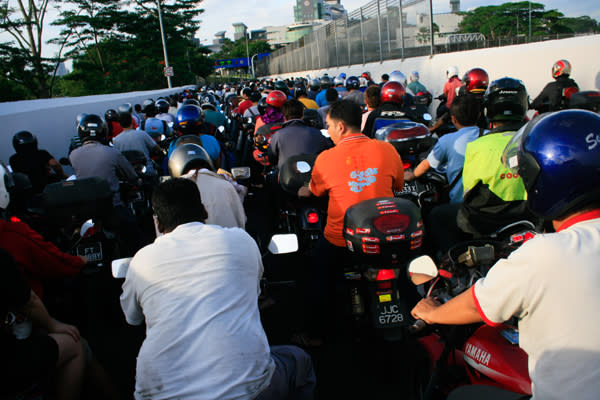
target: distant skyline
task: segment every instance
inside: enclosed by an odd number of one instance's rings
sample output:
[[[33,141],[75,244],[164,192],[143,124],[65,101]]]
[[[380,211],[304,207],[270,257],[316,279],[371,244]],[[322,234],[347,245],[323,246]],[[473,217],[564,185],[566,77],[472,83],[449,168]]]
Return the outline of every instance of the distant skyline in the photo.
[[[199,17],[202,21],[201,26],[196,35],[204,45],[210,44],[214,38],[214,34],[220,31],[227,31],[226,37],[233,39],[233,29],[232,24],[236,22],[244,22],[250,31],[268,26],[294,24],[293,6],[297,4],[295,0],[260,0],[260,7],[248,7],[248,2],[239,0],[229,1],[227,7],[223,6],[225,0],[204,0],[200,5],[206,11]],[[582,0],[566,2],[561,0],[533,1],[545,5],[545,10],[557,9],[568,17],[576,17],[587,15],[600,21],[600,0]],[[460,0],[461,11],[465,11],[482,6],[503,4],[510,1]],[[450,12],[450,0],[433,0],[433,6],[434,14]],[[340,0],[347,11],[351,12],[369,3],[369,1],[361,0]],[[235,4],[245,4],[236,8]]]

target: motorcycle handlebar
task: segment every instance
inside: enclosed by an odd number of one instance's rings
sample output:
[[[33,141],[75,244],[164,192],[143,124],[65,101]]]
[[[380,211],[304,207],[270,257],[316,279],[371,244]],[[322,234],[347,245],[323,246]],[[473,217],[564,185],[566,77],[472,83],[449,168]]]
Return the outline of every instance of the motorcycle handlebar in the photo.
[[[423,330],[427,325],[427,323],[423,320],[421,319],[417,319],[412,325],[410,325],[408,329],[410,333],[415,334],[413,333],[417,333]]]

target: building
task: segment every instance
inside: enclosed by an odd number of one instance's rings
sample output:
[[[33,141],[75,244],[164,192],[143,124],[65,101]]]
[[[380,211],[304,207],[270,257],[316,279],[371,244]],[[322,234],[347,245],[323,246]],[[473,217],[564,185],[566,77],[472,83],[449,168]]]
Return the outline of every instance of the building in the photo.
[[[294,9],[294,18],[296,24],[302,24],[329,21],[343,17],[347,14],[345,9],[341,4],[340,0],[297,0]]]
[[[264,29],[258,29],[250,31],[250,40],[267,40],[267,30],[263,28]]]
[[[248,28],[244,23],[240,22],[232,24],[234,28],[234,41],[236,41],[241,38],[247,37],[248,33]]]

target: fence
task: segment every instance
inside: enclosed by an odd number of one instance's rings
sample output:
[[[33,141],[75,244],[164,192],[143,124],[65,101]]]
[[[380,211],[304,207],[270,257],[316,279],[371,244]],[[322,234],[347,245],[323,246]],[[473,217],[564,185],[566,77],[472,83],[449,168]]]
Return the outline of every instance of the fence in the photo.
[[[354,65],[435,54],[517,44],[577,36],[576,34],[536,36],[530,38],[525,35],[489,40],[481,34],[458,35],[453,32],[443,32],[450,26],[456,27],[459,20],[454,14],[443,14],[434,17],[434,30],[439,27],[441,32],[436,31],[432,42],[430,16],[432,11],[429,0],[373,0],[364,6],[350,13],[345,17],[330,22],[298,40],[272,53],[270,57],[261,60],[255,64],[257,76],[269,76],[302,71],[315,70]],[[444,23],[443,17],[455,18],[454,22]]]

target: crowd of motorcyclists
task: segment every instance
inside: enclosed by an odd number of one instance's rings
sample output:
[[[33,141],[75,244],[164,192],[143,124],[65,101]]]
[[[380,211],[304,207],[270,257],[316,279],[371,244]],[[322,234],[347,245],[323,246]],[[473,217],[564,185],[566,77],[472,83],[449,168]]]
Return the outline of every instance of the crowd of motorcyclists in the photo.
[[[433,172],[445,178],[433,208],[420,207],[422,221],[408,221],[424,231],[427,246],[411,245],[411,255],[428,254],[438,262],[451,247],[466,240],[483,238],[509,223],[530,220],[540,234],[495,267],[470,290],[443,305],[431,297],[413,305],[412,316],[432,324],[502,323],[515,315],[520,321],[522,347],[528,352],[533,399],[594,398],[599,389],[600,327],[591,316],[600,304],[598,262],[600,235],[600,92],[579,88],[571,76],[571,64],[561,59],[552,66],[552,82],[531,102],[525,84],[516,77],[489,77],[484,68],[471,68],[460,79],[457,66],[448,66],[438,109],[431,110],[434,98],[416,72],[391,71],[376,84],[370,74],[252,80],[190,88],[167,97],[117,105],[101,115],[83,114],[73,117],[75,133],[68,149],[68,158],[59,162],[42,147],[34,132],[20,131],[13,135],[14,156],[0,167],[0,231],[2,254],[2,346],[5,369],[19,359],[19,368],[2,375],[3,391],[14,396],[51,376],[56,398],[83,398],[85,377],[91,375],[96,396],[118,397],[77,328],[51,319],[43,305],[44,279],[76,275],[91,261],[25,224],[27,214],[45,206],[45,187],[99,176],[108,183],[112,205],[106,228],[119,239],[119,257],[134,257],[135,275],[127,276],[122,306],[129,323],[147,325],[145,365],[138,364],[135,398],[290,398],[313,398],[315,374],[304,350],[326,346],[334,328],[326,317],[333,304],[327,297],[352,246],[344,229],[344,215],[351,206],[370,199],[396,196],[410,182],[425,180]],[[263,269],[260,256],[265,244],[243,232],[253,210],[247,208],[247,193],[267,192],[267,222],[259,228],[276,233],[285,197],[277,175],[288,159],[305,155],[313,156],[311,176],[291,194],[297,198],[327,197],[326,222],[314,250],[306,253],[310,279],[303,288],[306,305],[305,326],[289,339],[297,346],[284,349],[265,348],[264,330],[257,321],[258,304],[242,307],[231,299],[243,292],[255,292]],[[219,265],[243,276],[231,263],[248,263],[255,273],[229,285],[241,284],[239,292],[224,284],[229,299],[199,283],[205,278],[186,271],[186,260],[192,265]],[[410,150],[411,166],[392,139],[394,128],[398,134],[418,129],[433,144],[424,151]],[[251,367],[239,358],[240,369],[224,370],[246,346],[224,349],[218,334],[226,336],[236,329],[236,340],[243,341],[246,328],[253,350]],[[153,327],[162,327],[170,312],[186,314],[181,344],[171,334],[168,344]],[[214,347],[200,368],[187,368],[178,361],[201,362],[180,352],[199,346],[200,337]],[[177,283],[186,299],[176,299],[177,290],[167,274],[158,268],[145,272],[143,262],[163,267],[176,264]],[[131,206],[131,190],[136,190],[147,199],[147,213],[139,214]],[[17,340],[15,328],[28,319],[42,328]],[[211,313],[196,313],[181,304],[189,302],[222,314],[217,330]],[[174,251],[181,245],[195,242],[206,255]],[[200,197],[191,196],[178,178],[194,182]],[[250,167],[251,176],[237,179],[237,167]],[[165,357],[154,366],[148,345]],[[194,213],[184,211],[201,201],[204,212]],[[198,384],[186,371],[207,374]],[[195,282],[206,291],[198,294],[186,282]],[[453,398],[478,398],[476,392]],[[182,197],[171,206],[163,199]],[[237,325],[244,312],[248,321]],[[558,316],[564,329],[554,325]],[[138,169],[131,160],[142,160]],[[574,355],[586,350],[586,358]],[[246,300],[256,302],[255,293]]]

